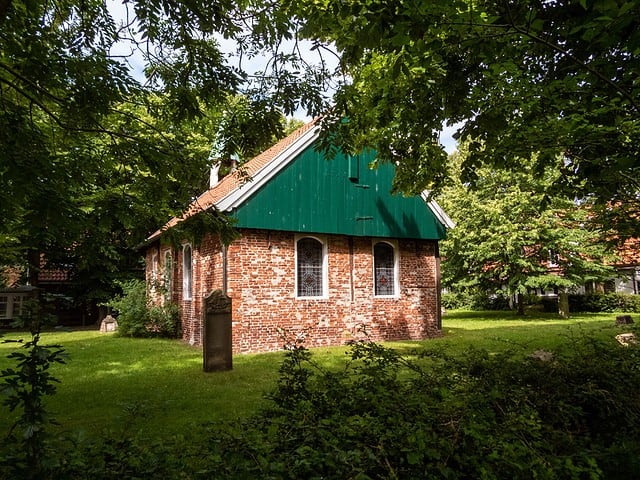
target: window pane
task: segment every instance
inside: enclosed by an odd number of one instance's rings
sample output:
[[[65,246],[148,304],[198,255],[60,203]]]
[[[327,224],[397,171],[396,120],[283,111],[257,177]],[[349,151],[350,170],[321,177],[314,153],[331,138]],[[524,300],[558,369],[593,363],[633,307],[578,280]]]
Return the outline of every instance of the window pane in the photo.
[[[22,315],[23,314],[22,310],[24,298],[24,295],[17,295],[19,296],[14,296],[13,303],[13,318],[18,317]]]
[[[321,242],[311,238],[303,238],[297,242],[297,272],[298,290],[297,295],[301,297],[316,297],[323,296],[323,247]]]
[[[191,298],[192,279],[192,251],[191,246],[187,245],[184,249],[183,254],[183,296],[186,300]]]
[[[395,295],[395,283],[394,254],[394,250],[392,246],[383,242],[381,242],[374,245],[374,265],[375,287],[375,295]]]
[[[8,298],[8,296],[0,296],[0,318],[7,318]]]
[[[173,272],[172,257],[170,252],[166,252],[165,255],[164,276],[164,280],[165,298],[169,300],[171,299],[172,281],[172,270]]]

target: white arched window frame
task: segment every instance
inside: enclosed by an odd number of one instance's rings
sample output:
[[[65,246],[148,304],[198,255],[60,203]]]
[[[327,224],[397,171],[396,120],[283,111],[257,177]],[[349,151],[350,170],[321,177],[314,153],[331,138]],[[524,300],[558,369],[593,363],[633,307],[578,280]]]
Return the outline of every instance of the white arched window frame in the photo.
[[[183,266],[182,270],[183,290],[182,294],[184,300],[191,300],[192,296],[193,270],[192,252],[192,248],[190,244],[185,244],[183,247]]]
[[[171,300],[171,296],[173,284],[173,261],[171,251],[167,250],[164,254],[164,275],[163,277],[165,299]]]
[[[373,263],[374,297],[381,297],[394,298],[399,296],[399,265],[398,246],[396,242],[387,240],[374,240],[372,245]]]
[[[305,299],[324,298],[328,298],[328,267],[327,244],[325,238],[314,236],[301,236],[295,237],[295,284],[296,298]]]
[[[158,255],[155,253],[152,254],[151,265],[151,288],[155,287],[154,283],[157,281],[158,267]]]

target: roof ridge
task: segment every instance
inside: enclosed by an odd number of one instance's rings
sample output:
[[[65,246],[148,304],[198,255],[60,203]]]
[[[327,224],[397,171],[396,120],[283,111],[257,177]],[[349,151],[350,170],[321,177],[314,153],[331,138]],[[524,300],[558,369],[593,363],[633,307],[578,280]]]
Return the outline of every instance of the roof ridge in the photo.
[[[205,191],[189,204],[182,215],[174,217],[163,226],[147,238],[147,242],[154,240],[165,231],[190,217],[208,209],[238,189],[253,177],[257,173],[269,165],[279,155],[311,129],[318,124],[322,117],[318,116],[297,129],[245,163],[238,169],[228,174],[212,187]]]

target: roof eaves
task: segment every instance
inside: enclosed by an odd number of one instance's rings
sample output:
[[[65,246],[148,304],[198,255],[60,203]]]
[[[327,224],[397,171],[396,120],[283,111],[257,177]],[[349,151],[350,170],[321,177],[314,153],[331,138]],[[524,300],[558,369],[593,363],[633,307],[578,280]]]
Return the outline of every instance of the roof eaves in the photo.
[[[270,161],[254,174],[249,181],[245,182],[215,203],[215,205],[221,212],[230,211],[239,206],[248,198],[263,186],[303,151],[307,148],[318,138],[320,127],[317,125],[307,131],[279,153]]]
[[[422,199],[426,202],[428,206],[436,217],[446,228],[451,229],[455,228],[455,222],[451,219],[437,202],[433,199],[429,200],[429,192],[426,190],[421,193]]]

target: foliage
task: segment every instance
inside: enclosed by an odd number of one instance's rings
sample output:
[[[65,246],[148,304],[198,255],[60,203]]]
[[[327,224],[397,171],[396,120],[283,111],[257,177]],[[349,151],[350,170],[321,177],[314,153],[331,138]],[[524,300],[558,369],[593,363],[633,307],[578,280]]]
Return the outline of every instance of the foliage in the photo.
[[[443,191],[438,199],[457,225],[442,244],[443,265],[443,284],[455,289],[475,289],[479,291],[499,294],[504,287],[508,296],[525,295],[529,289],[554,287],[565,290],[582,285],[588,281],[606,278],[613,271],[606,264],[611,257],[606,242],[590,227],[591,204],[584,202],[579,204],[550,194],[548,189],[557,175],[551,170],[536,171],[530,166],[524,164],[516,171],[485,168],[477,168],[475,185],[473,189],[457,175]],[[467,154],[463,145],[461,151],[451,156],[451,164],[459,167]]]
[[[281,366],[278,386],[270,396],[270,406],[249,420],[208,426],[205,438],[196,443],[188,435],[145,446],[133,435],[110,435],[97,442],[77,442],[56,474],[76,478],[132,478],[182,475],[188,478],[355,478],[600,478],[633,478],[640,473],[637,455],[640,451],[638,392],[640,381],[637,346],[623,349],[582,337],[565,352],[505,352],[495,355],[474,348],[455,358],[442,351],[418,351],[409,356],[373,343],[359,342],[351,344],[347,366],[338,370],[321,367],[300,344],[290,348]]]
[[[586,312],[631,312],[640,313],[640,296],[636,295],[617,293],[601,294],[576,295],[570,295],[569,300],[573,311]]]
[[[157,337],[178,338],[181,332],[180,311],[178,306],[168,302],[161,306],[148,307],[146,282],[139,280],[131,280],[119,283],[122,293],[106,303],[117,312],[118,330],[118,335],[133,337]]]
[[[509,298],[503,292],[499,291],[493,294],[475,289],[467,289],[454,292],[444,293],[441,298],[441,303],[444,308],[449,309],[493,310],[509,310],[511,307]]]
[[[219,136],[224,150],[251,155],[283,135],[284,119],[276,101],[270,101],[274,91],[252,96],[237,95],[248,75],[230,64],[219,43],[223,37],[246,41],[253,33],[245,27],[250,18],[263,23],[267,11],[252,2],[190,2],[178,6],[168,0],[116,2],[56,0],[52,2],[15,0],[0,3],[0,106],[0,215],[4,220],[0,226],[0,265],[20,265],[30,272],[32,286],[43,254],[50,267],[69,269],[77,289],[73,296],[105,302],[114,292],[114,280],[128,279],[138,267],[139,255],[133,251],[152,232],[179,213],[205,188],[213,142]],[[255,42],[244,54],[257,56],[260,42]]]
[[[7,435],[0,443],[3,453],[0,457],[0,465],[8,478],[40,479],[57,464],[55,449],[46,426],[56,422],[49,415],[44,403],[44,397],[54,395],[56,391],[55,383],[59,381],[50,373],[49,368],[56,363],[66,363],[64,349],[59,345],[40,345],[40,323],[32,323],[31,340],[21,345],[26,352],[14,351],[8,357],[16,366],[2,370],[1,377],[0,392],[6,397],[2,404],[12,411],[20,408],[21,414]]]
[[[443,187],[447,171],[447,159],[438,137],[444,125],[455,125],[458,140],[471,142],[469,155],[463,160],[463,181],[474,183],[477,169],[484,165],[518,172],[524,164],[540,171],[551,166],[557,173],[551,186],[557,192],[566,193],[568,199],[594,197],[602,208],[602,225],[618,227],[618,233],[639,237],[639,160],[637,139],[640,128],[640,86],[635,80],[640,67],[640,4],[637,0],[601,1],[574,0],[505,2],[494,0],[471,1],[463,0],[426,2],[368,0],[284,1],[282,9],[299,22],[299,35],[319,44],[336,46],[346,79],[337,89],[333,121],[334,135],[348,149],[375,148],[381,160],[398,164],[397,186],[407,193]],[[340,122],[346,115],[350,122]]]
[[[169,338],[179,338],[182,332],[181,327],[180,314],[180,310],[178,305],[171,303],[160,306],[152,306],[148,311],[149,321],[146,326],[147,331],[152,335]]]
[[[113,362],[128,368],[143,364],[139,378],[121,371],[125,398],[139,398],[120,407],[125,411],[120,423],[105,419],[111,430],[98,429],[93,436],[80,433],[56,437],[50,452],[57,461],[41,471],[38,478],[299,478],[456,478],[636,478],[640,472],[639,408],[636,401],[640,388],[638,347],[617,347],[607,329],[606,342],[571,331],[568,343],[534,352],[529,339],[546,331],[544,344],[563,336],[549,324],[528,325],[516,341],[487,350],[475,347],[458,348],[435,341],[389,348],[366,342],[355,342],[344,356],[344,347],[334,349],[329,359],[323,349],[311,352],[298,343],[291,346],[282,362],[276,388],[269,393],[266,407],[243,421],[219,419],[232,416],[238,401],[238,390],[261,380],[277,367],[272,354],[242,356],[234,366],[243,370],[209,376],[192,374],[198,353],[183,344],[179,371],[169,365],[167,351],[180,355],[166,340],[153,340],[163,345],[152,358],[133,340],[95,334],[101,345],[89,344],[86,332],[74,332],[72,345],[87,360],[73,362],[86,373],[67,372],[75,398],[87,382],[86,372],[93,378],[114,380]],[[167,436],[160,421],[160,434],[145,436],[147,423],[165,409],[152,410],[153,393],[171,380],[178,376],[180,385],[215,382],[215,389],[195,396],[206,397],[209,405],[230,382],[236,382],[225,414],[208,411],[214,421],[202,428],[187,422],[183,432]],[[183,412],[190,391],[182,387],[167,403]],[[491,332],[505,321],[505,314],[478,314]],[[157,368],[156,387],[148,387],[146,380]],[[134,394],[134,378],[146,383],[139,394]],[[15,444],[3,444],[1,454],[15,453]],[[137,358],[122,357],[123,341]],[[487,330],[472,344],[486,345]],[[455,315],[463,322],[474,322],[470,315]],[[104,383],[92,386],[104,398]],[[0,474],[12,478],[15,471],[3,469]],[[566,332],[567,321],[555,321]],[[258,374],[254,362],[263,359]],[[29,478],[29,469],[17,477]],[[106,355],[100,351],[106,346],[111,349]],[[113,393],[106,402],[114,403]]]
[[[279,386],[271,397],[274,405],[245,426],[243,431],[220,436],[217,430],[212,431],[209,457],[219,461],[208,467],[228,479],[249,476],[285,478],[426,478],[472,477],[477,478],[623,478],[637,474],[640,467],[633,454],[620,458],[620,451],[639,452],[640,440],[633,427],[640,419],[640,411],[632,398],[638,393],[632,382],[639,376],[637,352],[585,342],[575,345],[578,354],[546,361],[507,353],[494,356],[482,351],[469,350],[462,358],[453,358],[443,353],[427,353],[428,367],[400,355],[395,351],[370,343],[355,343],[350,350],[351,363],[342,371],[322,370],[304,349],[292,348],[282,366]],[[603,359],[603,363],[594,366],[593,358]]]

